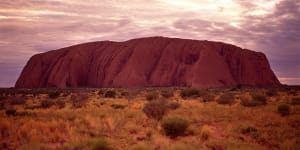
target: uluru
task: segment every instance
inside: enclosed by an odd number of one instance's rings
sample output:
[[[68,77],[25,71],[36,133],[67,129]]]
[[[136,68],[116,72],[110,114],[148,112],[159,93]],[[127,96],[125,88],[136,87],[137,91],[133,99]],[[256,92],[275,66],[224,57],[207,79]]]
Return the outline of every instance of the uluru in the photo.
[[[120,87],[124,88],[137,87],[190,87],[203,88],[233,86],[239,85],[260,86],[277,86],[281,84],[271,69],[268,61],[266,57],[263,53],[240,48],[236,46],[219,42],[205,41],[186,39],[159,37],[148,37],[130,40],[124,42],[102,41],[86,43],[72,46],[35,55],[30,58],[15,85],[18,88],[38,88],[55,87],[59,88],[78,87],[99,87],[103,88]]]

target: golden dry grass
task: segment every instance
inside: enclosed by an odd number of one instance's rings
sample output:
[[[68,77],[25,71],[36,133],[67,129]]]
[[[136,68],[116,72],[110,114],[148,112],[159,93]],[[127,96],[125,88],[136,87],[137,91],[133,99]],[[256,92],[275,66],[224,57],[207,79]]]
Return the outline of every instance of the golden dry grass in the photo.
[[[0,149],[93,149],[96,144],[98,139],[104,139],[108,142],[112,149],[121,150],[133,149],[136,150],[179,150],[214,149],[249,149],[253,150],[274,149],[295,150],[300,148],[300,105],[290,105],[292,109],[291,114],[287,116],[281,116],[277,111],[277,106],[283,103],[289,103],[290,98],[299,97],[300,92],[299,89],[291,89],[294,91],[292,95],[286,90],[278,90],[277,95],[268,97],[268,102],[266,105],[254,107],[245,107],[240,104],[239,99],[240,96],[248,96],[254,92],[264,93],[269,89],[248,89],[231,91],[228,89],[218,89],[208,91],[217,98],[223,93],[230,92],[237,96],[233,105],[222,105],[217,103],[213,100],[209,102],[202,102],[201,97],[193,97],[184,99],[180,97],[180,90],[174,90],[174,97],[166,99],[162,96],[157,99],[164,99],[169,102],[175,102],[180,103],[180,107],[174,110],[169,110],[166,116],[175,116],[184,118],[190,122],[190,126],[185,135],[174,138],[170,138],[165,135],[159,121],[147,118],[142,110],[144,105],[147,101],[145,96],[149,90],[134,91],[135,96],[120,96],[120,94],[115,98],[106,98],[97,94],[97,90],[92,90],[87,90],[89,97],[86,103],[82,104],[79,108],[73,106],[71,98],[73,94],[66,96],[62,96],[56,99],[63,100],[66,104],[64,108],[60,108],[55,105],[49,108],[43,108],[39,107],[40,101],[47,98],[47,94],[40,94],[35,97],[29,95],[24,105],[9,105],[9,95],[6,101],[3,101],[4,107],[0,112]],[[5,115],[8,108],[17,110],[17,115],[13,116]],[[113,107],[117,105],[123,108]],[[27,112],[22,116],[21,112]],[[151,89],[158,91],[162,89]],[[172,90],[174,89],[163,89],[164,90]]]

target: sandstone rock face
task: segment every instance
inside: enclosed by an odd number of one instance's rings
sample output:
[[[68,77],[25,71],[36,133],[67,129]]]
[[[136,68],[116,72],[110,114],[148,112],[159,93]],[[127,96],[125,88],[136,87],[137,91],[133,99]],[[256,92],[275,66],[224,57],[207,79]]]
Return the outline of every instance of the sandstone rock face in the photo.
[[[160,37],[150,37],[148,38],[135,39],[124,42],[115,42],[107,41],[86,43],[44,53],[35,55],[31,58],[25,67],[16,83],[15,87],[20,88],[30,88],[53,87],[65,88],[68,87],[154,87],[183,86],[204,88],[240,85],[267,86],[274,86],[281,85],[271,69],[267,59],[263,53],[247,50],[231,45],[218,42],[202,41]]]

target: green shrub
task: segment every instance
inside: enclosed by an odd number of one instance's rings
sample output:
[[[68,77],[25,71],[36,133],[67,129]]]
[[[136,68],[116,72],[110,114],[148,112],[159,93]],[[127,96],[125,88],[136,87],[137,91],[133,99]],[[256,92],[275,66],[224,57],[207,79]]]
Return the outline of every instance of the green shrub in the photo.
[[[230,105],[234,103],[235,99],[234,95],[231,93],[227,93],[222,95],[216,100],[217,103],[222,104],[229,104]]]
[[[161,91],[161,93],[162,97],[166,98],[170,98],[174,96],[174,94],[172,90],[165,90]]]
[[[256,103],[260,103],[262,105],[267,104],[267,97],[265,95],[261,94],[252,94],[252,100],[258,102]]]
[[[5,112],[7,116],[15,116],[17,113],[18,112],[14,109],[7,109]]]
[[[181,106],[180,103],[174,102],[170,103],[166,106],[169,108],[169,109],[174,110],[180,107]]]
[[[184,134],[189,126],[189,122],[187,120],[177,117],[168,117],[163,119],[161,124],[164,131],[166,135],[172,137],[172,138],[175,137],[182,135],[184,135]]]
[[[291,104],[294,105],[300,105],[300,97],[295,97],[291,99]]]
[[[191,98],[189,97],[195,98],[200,96],[200,93],[198,89],[191,88],[187,88],[180,91],[182,92],[180,94],[182,98]]]
[[[105,139],[98,139],[94,141],[92,148],[94,150],[112,150],[112,148],[110,144],[109,145],[109,141],[108,143]]]
[[[105,93],[104,97],[109,98],[115,98],[116,96],[116,92],[113,90],[109,90]]]
[[[60,96],[60,92],[58,91],[52,91],[48,93],[48,97],[52,99],[55,99],[59,97]]]
[[[112,104],[111,107],[115,109],[123,109],[127,107],[125,105],[117,104]]]
[[[167,106],[165,101],[161,100],[153,100],[155,101],[151,101],[145,104],[143,108],[143,112],[145,113],[147,117],[152,118],[157,120],[161,120],[163,116],[167,113]]]
[[[159,96],[157,92],[150,92],[146,94],[146,99],[149,101],[158,99]]]
[[[286,104],[283,104],[279,105],[277,109],[278,113],[279,113],[283,116],[289,115],[291,110],[290,106]]]
[[[47,100],[42,100],[41,102],[41,106],[40,104],[41,108],[49,108],[55,104],[53,100],[45,99]]]

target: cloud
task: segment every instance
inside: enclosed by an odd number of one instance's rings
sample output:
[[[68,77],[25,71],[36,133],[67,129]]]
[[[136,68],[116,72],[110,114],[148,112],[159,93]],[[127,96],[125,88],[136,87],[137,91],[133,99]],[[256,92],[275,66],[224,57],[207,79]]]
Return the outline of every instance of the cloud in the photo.
[[[264,52],[269,59],[272,67],[280,79],[285,83],[299,83],[300,57],[299,51],[300,45],[300,15],[299,11],[300,5],[298,0],[259,0],[255,1],[233,0],[217,0],[213,1],[207,0],[131,0],[130,2],[121,0],[87,0],[83,1],[79,0],[13,0],[0,0],[0,9],[0,86],[12,86],[16,80],[27,60],[34,54],[89,41],[106,40],[124,41],[129,39],[148,36],[162,36],[220,41],[231,43],[241,47]]]

